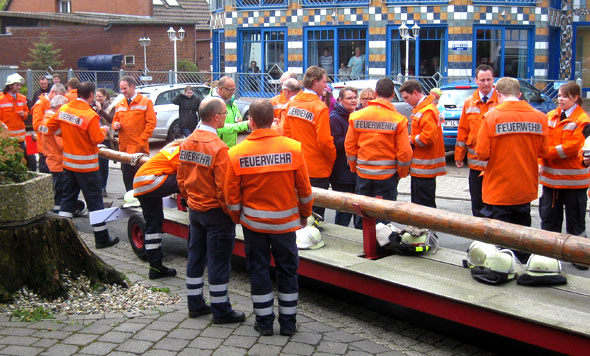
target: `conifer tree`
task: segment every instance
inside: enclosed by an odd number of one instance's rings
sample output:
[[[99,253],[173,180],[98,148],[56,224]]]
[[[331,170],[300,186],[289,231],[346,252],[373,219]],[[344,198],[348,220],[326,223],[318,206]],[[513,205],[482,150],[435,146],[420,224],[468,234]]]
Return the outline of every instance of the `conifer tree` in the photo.
[[[39,41],[34,43],[32,47],[29,51],[29,57],[31,60],[22,62],[23,66],[28,69],[39,70],[45,70],[50,66],[54,69],[62,68],[64,63],[61,59],[61,49],[55,48],[54,42],[49,42],[48,33],[44,31],[40,33]]]

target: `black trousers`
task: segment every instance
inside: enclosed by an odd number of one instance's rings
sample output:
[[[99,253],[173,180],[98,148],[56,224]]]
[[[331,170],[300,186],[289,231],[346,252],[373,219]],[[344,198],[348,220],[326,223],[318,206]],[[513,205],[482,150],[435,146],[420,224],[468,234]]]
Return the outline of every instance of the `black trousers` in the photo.
[[[61,209],[62,195],[64,183],[64,179],[63,172],[51,172],[53,180],[54,196],[54,203],[53,212],[58,213],[59,213],[60,209]]]
[[[98,170],[90,172],[77,172],[68,170],[64,168],[63,175],[63,187],[61,207],[59,215],[65,217],[72,218],[73,216],[80,191],[82,191],[88,210],[91,211],[102,210],[104,207],[101,191],[101,178]],[[92,225],[95,239],[95,242],[105,243],[111,240],[105,222]]]
[[[482,199],[482,188],[483,176],[480,177],[481,171],[470,169],[468,178],[469,190],[471,198],[472,215],[478,217],[483,217],[481,211],[484,206]]]
[[[343,226],[349,226],[351,219],[354,219],[354,226],[358,229],[362,229],[362,218],[354,214],[344,212],[336,211],[335,218],[335,224]],[[332,190],[342,192],[355,193],[356,184],[349,184],[331,183]]]
[[[389,178],[382,180],[366,179],[357,175],[356,184],[356,194],[372,197],[376,197],[379,196],[386,200],[397,201],[398,191],[397,189],[399,181],[399,176],[395,174]],[[383,220],[379,220],[377,221],[386,224],[389,222]],[[362,227],[362,219],[361,221],[361,229]]]
[[[312,187],[322,188],[323,189],[329,189],[329,179],[328,177],[324,178],[311,178],[310,176],[310,183]],[[325,212],[325,208],[313,206],[312,211],[321,216],[324,217]]]
[[[484,208],[481,210],[482,216],[502,221],[529,227],[531,226],[530,203],[517,205],[510,205],[504,206],[496,205],[492,205],[484,203]],[[530,253],[517,250],[513,250],[515,256],[519,259],[521,263],[527,263]]]
[[[571,235],[586,236],[585,217],[587,201],[587,188],[579,189],[567,189],[553,188],[542,186],[543,191],[539,203],[539,211],[541,219],[541,229],[560,233],[562,229],[564,210],[565,208],[566,228],[566,232]]]
[[[162,225],[164,218],[162,198],[179,192],[176,179],[176,175],[169,175],[161,186],[153,191],[137,196],[142,208],[143,215],[146,222],[145,237],[145,248],[150,265],[155,266],[160,266],[163,256],[161,244],[162,238]]]
[[[44,173],[51,173],[46,163],[46,157],[42,154],[44,153],[39,152],[39,157],[38,166],[39,172]]]
[[[125,191],[129,191],[133,189],[133,180],[140,166],[133,166],[128,164],[122,163],[121,164],[121,168],[123,177],[123,181],[125,186]],[[101,184],[102,186],[102,182],[101,180]]]
[[[278,322],[282,328],[295,328],[298,297],[298,254],[295,232],[276,234],[262,233],[253,231],[243,226],[247,268],[250,274],[251,286],[251,295],[256,321],[263,329],[271,329],[275,316],[273,309],[274,298],[273,285],[270,275],[271,253],[276,265],[279,312]]]
[[[411,202],[413,203],[422,205],[434,208],[436,208],[435,198],[436,190],[436,178],[427,178],[411,176]]]

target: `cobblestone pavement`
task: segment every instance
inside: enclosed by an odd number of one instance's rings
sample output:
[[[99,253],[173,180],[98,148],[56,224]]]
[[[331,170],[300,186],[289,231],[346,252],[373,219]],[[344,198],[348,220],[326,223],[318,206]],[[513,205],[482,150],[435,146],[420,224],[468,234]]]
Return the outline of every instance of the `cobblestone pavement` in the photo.
[[[127,275],[131,281],[145,283],[157,287],[168,287],[172,292],[183,296],[183,301],[174,306],[132,313],[118,313],[94,315],[55,315],[56,319],[32,323],[14,321],[8,316],[0,316],[0,355],[7,355],[190,355],[414,355],[485,355],[489,352],[449,337],[419,328],[405,321],[304,288],[300,292],[300,300],[298,318],[298,332],[292,337],[280,336],[275,322],[275,336],[262,337],[253,329],[254,317],[249,296],[249,282],[247,274],[239,269],[232,271],[230,283],[230,298],[235,309],[246,312],[247,318],[243,323],[224,325],[214,325],[210,315],[194,319],[188,318],[184,284],[186,264],[186,257],[166,256],[165,263],[176,268],[179,273],[177,277],[153,281],[147,279],[147,264],[135,257],[126,241],[112,248],[95,251],[102,259]],[[89,246],[94,246],[92,234],[80,233]]]

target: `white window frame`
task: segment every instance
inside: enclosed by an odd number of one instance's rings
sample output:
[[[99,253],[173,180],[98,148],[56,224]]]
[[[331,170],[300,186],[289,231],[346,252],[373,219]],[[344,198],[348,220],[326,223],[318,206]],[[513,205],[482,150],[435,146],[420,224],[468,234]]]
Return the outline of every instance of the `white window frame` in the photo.
[[[127,65],[135,65],[135,55],[125,55],[124,58],[124,64]]]

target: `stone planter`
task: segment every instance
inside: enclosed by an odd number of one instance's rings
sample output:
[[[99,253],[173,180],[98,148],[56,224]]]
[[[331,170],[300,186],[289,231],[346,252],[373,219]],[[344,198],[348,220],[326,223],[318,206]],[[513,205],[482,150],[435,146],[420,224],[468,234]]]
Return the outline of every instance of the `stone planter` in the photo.
[[[5,225],[10,225],[29,222],[40,217],[53,208],[53,182],[51,174],[38,173],[34,173],[34,178],[22,183],[4,185],[0,185],[0,198],[2,201],[0,204],[0,224]]]

